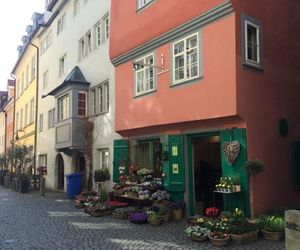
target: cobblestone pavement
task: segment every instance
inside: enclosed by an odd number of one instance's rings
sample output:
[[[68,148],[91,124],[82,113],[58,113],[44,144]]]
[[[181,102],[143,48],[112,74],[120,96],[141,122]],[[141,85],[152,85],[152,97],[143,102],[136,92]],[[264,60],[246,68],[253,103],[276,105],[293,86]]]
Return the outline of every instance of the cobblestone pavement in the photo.
[[[65,193],[47,192],[45,198],[41,198],[37,192],[22,194],[0,187],[0,249],[26,249],[30,250],[39,249],[61,249],[65,250],[72,249],[166,249],[219,249],[213,247],[209,242],[205,243],[196,243],[191,241],[184,235],[183,231],[186,225],[185,220],[178,222],[171,222],[158,227],[153,227],[149,225],[136,225],[131,223],[126,220],[119,220],[111,218],[110,216],[94,218],[86,214],[80,209],[76,209],[71,201],[65,197]],[[250,249],[264,250],[265,249],[284,249],[284,242],[271,242],[263,240],[257,242],[241,246],[230,245],[229,247],[221,249],[235,249],[239,250]]]

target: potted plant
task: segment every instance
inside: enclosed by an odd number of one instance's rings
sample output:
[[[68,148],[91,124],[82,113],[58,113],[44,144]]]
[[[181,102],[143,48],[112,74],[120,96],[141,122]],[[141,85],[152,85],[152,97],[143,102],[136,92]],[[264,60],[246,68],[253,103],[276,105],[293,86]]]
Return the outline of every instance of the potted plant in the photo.
[[[110,176],[109,169],[107,168],[103,168],[101,169],[95,170],[94,175],[94,181],[97,182],[104,182],[110,180]]]
[[[284,217],[280,216],[276,216],[266,215],[265,216],[261,216],[258,220],[258,223],[261,230],[265,239],[269,240],[278,241],[283,240],[284,238],[285,222]]]
[[[145,212],[141,211],[134,211],[130,213],[128,217],[129,221],[136,224],[142,224],[147,222],[147,214]]]
[[[231,231],[231,238],[233,243],[238,244],[242,244],[250,242],[256,240],[258,236],[258,231],[256,223],[250,223],[244,216],[244,215],[243,211],[237,208],[236,208],[233,213],[231,219],[230,217]]]
[[[170,218],[170,213],[169,208],[168,208],[164,206],[160,206],[158,210],[159,217],[160,216],[163,220],[165,222],[169,222]]]
[[[249,177],[249,192],[250,210],[252,220],[254,218],[253,199],[253,193],[252,189],[253,181],[253,177],[264,170],[264,163],[258,160],[248,160],[247,162],[246,160],[244,167]]]
[[[138,193],[140,190],[141,189],[137,186],[132,186],[134,187],[130,187],[128,193],[128,197],[137,198],[138,198]]]
[[[199,226],[198,225],[194,225],[186,228],[185,231],[186,235],[192,240],[195,241],[202,242],[206,241],[208,236],[209,232],[208,228]]]
[[[159,206],[163,206],[168,205],[170,197],[170,194],[166,191],[162,190],[158,190],[152,194],[150,198],[150,200],[153,200],[156,205]]]
[[[158,213],[151,211],[150,211],[147,213],[148,217],[147,219],[149,224],[153,226],[157,226],[162,224],[163,220]]]
[[[218,217],[218,216],[220,213],[220,209],[219,209],[216,207],[208,207],[205,211],[206,216],[209,217],[214,217],[212,218]]]
[[[211,242],[214,246],[219,246],[217,247],[225,246],[227,245],[230,239],[230,228],[227,221],[216,221],[215,222],[211,222],[210,231],[209,235],[208,236]]]
[[[172,212],[172,218],[177,221],[181,220],[183,216],[183,211],[185,207],[185,202],[183,201],[175,201],[177,202],[172,202],[169,207]]]

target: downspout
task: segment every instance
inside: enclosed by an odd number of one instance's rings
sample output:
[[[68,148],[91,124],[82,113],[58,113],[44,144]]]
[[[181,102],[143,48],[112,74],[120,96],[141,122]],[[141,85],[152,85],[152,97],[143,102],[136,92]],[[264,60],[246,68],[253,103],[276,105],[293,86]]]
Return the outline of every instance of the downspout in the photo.
[[[4,123],[4,133],[5,131],[4,138],[4,150],[5,158],[5,162],[4,165],[6,170],[7,168],[7,162],[6,157],[7,149],[6,151],[7,137],[7,112],[5,111],[3,112],[5,116]]]
[[[12,150],[14,149],[15,141],[15,115],[16,99],[16,89],[17,85],[16,78],[11,72],[11,78],[14,79],[14,91],[13,104],[14,102],[13,107],[13,131],[12,146]],[[12,170],[13,166],[11,166],[11,173],[13,169]],[[17,134],[17,131],[16,132]]]
[[[35,125],[34,142],[34,151],[33,162],[34,176],[36,173],[36,162],[37,144],[37,132],[38,114],[38,93],[39,87],[38,89],[39,83],[39,47],[34,44],[31,41],[30,43],[31,45],[36,48],[37,56],[36,64],[37,62],[36,70],[36,95],[35,116]]]

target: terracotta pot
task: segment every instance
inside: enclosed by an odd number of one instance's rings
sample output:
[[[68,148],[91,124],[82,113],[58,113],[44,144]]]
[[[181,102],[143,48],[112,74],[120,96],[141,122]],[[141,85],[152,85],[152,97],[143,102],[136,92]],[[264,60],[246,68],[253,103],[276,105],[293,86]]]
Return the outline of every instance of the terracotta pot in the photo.
[[[222,247],[227,245],[229,242],[230,238],[229,234],[226,238],[222,239],[216,239],[212,237],[210,235],[208,236],[212,244],[213,245],[218,247]]]
[[[285,235],[284,232],[271,232],[263,230],[262,231],[264,239],[268,240],[277,241],[281,241],[283,240]]]
[[[257,240],[258,236],[258,231],[252,231],[254,232],[250,232],[239,235],[233,234],[231,234],[231,238],[233,243],[236,244],[243,244],[253,241]]]
[[[182,219],[183,214],[183,210],[181,209],[173,209],[172,212],[172,218],[173,220],[178,221]]]

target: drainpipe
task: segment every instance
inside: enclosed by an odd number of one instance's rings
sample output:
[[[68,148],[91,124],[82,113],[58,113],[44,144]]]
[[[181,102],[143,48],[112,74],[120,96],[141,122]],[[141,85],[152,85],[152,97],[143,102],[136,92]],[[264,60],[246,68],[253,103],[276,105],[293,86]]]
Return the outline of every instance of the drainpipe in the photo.
[[[5,158],[5,162],[4,165],[6,170],[7,168],[7,162],[6,157],[7,149],[6,151],[7,137],[7,112],[5,111],[3,112],[5,116],[4,123],[4,132],[5,130],[4,139],[4,150]]]
[[[34,153],[33,162],[34,176],[36,173],[36,162],[37,144],[37,132],[38,114],[38,95],[39,77],[39,47],[34,44],[31,41],[30,43],[31,45],[36,48],[37,57],[36,62],[37,65],[36,70],[36,98],[35,98],[36,103],[35,110],[35,125],[34,142]]]
[[[13,131],[12,146],[12,150],[14,149],[15,141],[15,115],[16,99],[16,89],[17,85],[16,87],[17,81],[16,83],[16,78],[11,72],[11,78],[14,79],[14,95],[13,99],[14,103],[13,110]],[[11,172],[13,167],[14,166],[11,166]],[[17,134],[17,131],[16,132]]]

